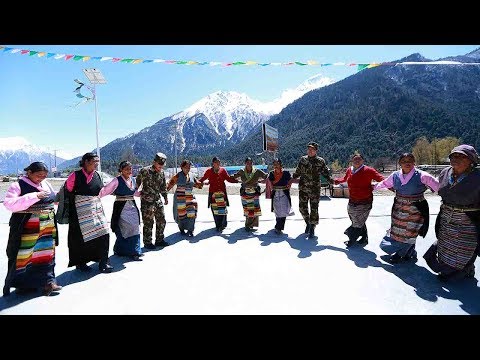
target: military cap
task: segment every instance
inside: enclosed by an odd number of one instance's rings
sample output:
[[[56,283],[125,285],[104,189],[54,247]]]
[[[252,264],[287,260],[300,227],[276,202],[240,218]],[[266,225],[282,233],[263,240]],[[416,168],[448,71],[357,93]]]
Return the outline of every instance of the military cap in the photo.
[[[164,164],[165,163],[167,158],[165,154],[160,152],[156,153],[156,154],[154,158],[154,161],[160,164]]]
[[[315,142],[312,142],[308,143],[307,147],[312,147],[316,150],[318,150],[318,144]]]

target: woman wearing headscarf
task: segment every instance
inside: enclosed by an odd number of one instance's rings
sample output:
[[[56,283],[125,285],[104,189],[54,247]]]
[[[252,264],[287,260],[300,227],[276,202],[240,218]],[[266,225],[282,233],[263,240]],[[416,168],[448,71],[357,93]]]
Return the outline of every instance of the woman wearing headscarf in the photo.
[[[197,202],[193,193],[193,187],[202,188],[202,184],[192,175],[190,174],[191,164],[190,160],[183,160],[180,166],[181,167],[181,171],[174,175],[170,180],[167,186],[167,192],[176,185],[176,188],[174,196],[173,209],[173,214],[175,221],[178,225],[179,229],[182,234],[186,233],[188,237],[194,237],[193,233],[195,225],[195,221],[197,216]]]
[[[141,248],[140,237],[140,213],[133,196],[141,196],[136,189],[136,184],[135,180],[132,176],[132,164],[127,161],[122,161],[119,166],[120,175],[116,177],[108,184],[100,190],[99,198],[112,194],[116,196],[114,203],[110,226],[112,230],[116,235],[116,240],[113,250],[115,255],[131,257],[134,261],[141,261],[140,257],[143,256]]]
[[[449,155],[450,166],[442,170],[439,176],[439,187],[438,194],[442,197],[442,202],[435,226],[437,240],[424,255],[426,262],[433,271],[437,272],[440,280],[459,279],[466,277],[474,277],[475,273],[474,262],[480,251],[480,170],[474,166],[479,163],[479,155],[473,146],[463,144],[454,148]]]
[[[92,271],[87,263],[91,261],[99,262],[99,272],[108,273],[112,272],[113,268],[108,262],[109,242],[109,234],[110,230],[106,219],[102,204],[98,196],[103,186],[102,178],[96,170],[99,163],[99,157],[94,153],[85,153],[79,163],[80,169],[71,173],[68,177],[65,185],[69,199],[69,224],[68,235],[69,261],[68,266],[75,266],[79,270],[85,272]]]
[[[352,223],[344,232],[350,239],[344,243],[348,247],[356,244],[359,236],[358,244],[363,245],[368,244],[368,234],[366,225],[366,221],[372,208],[373,200],[373,190],[372,181],[380,181],[385,180],[383,176],[377,172],[374,168],[364,165],[364,158],[360,153],[356,153],[351,157],[352,166],[348,168],[344,177],[333,179],[336,185],[347,181],[349,192],[349,200],[347,210],[349,216]]]
[[[56,284],[54,269],[55,265],[55,247],[58,243],[58,233],[54,210],[55,193],[51,185],[46,180],[48,173],[48,167],[42,162],[34,162],[24,169],[27,174],[10,185],[5,195],[4,206],[13,213],[9,223],[10,229],[6,252],[8,257],[8,268],[3,291],[4,296],[10,295],[10,287],[16,288],[16,293],[26,293],[41,288],[44,295],[48,296],[62,289],[62,287]]]
[[[389,255],[385,260],[390,263],[398,263],[411,260],[416,260],[417,254],[415,249],[416,239],[418,235],[425,237],[429,227],[429,210],[428,203],[424,197],[424,192],[429,188],[434,192],[438,191],[438,180],[430,174],[415,167],[415,158],[413,154],[409,153],[403,153],[399,158],[398,162],[401,169],[392,173],[388,178],[376,184],[374,189],[388,188],[396,191],[391,213],[391,228],[387,231],[387,235],[383,238],[380,245],[381,249]]]
[[[240,178],[241,182],[240,194],[245,218],[245,231],[252,231],[254,227],[259,227],[259,216],[261,216],[261,211],[259,198],[261,193],[258,183],[267,178],[268,174],[253,166],[253,161],[251,157],[247,157],[245,160],[245,165],[244,169],[241,169],[231,176],[235,179]]]
[[[272,200],[271,207],[271,211],[275,213],[276,218],[275,231],[278,234],[282,234],[285,226],[286,217],[292,215],[290,191],[291,186],[288,182],[292,179],[290,172],[283,170],[282,161],[278,158],[273,160],[273,170],[269,173],[268,178],[272,186],[271,194],[270,196]]]
[[[211,207],[217,231],[221,232],[227,227],[227,208],[229,204],[226,188],[225,181],[233,183],[237,183],[239,182],[229,175],[225,168],[221,167],[221,163],[219,157],[214,157],[212,160],[212,167],[207,169],[204,174],[199,180],[203,184],[204,180],[208,180],[209,188],[208,207]]]

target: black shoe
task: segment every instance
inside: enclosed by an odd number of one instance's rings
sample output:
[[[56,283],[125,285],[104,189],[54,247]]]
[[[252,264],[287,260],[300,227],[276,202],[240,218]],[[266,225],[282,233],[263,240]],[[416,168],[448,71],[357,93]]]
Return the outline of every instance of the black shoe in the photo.
[[[141,259],[139,255],[133,255],[132,258],[134,261],[143,261],[143,259]]]
[[[4,287],[3,290],[3,296],[9,296],[11,292],[10,291],[10,287]]]
[[[356,244],[356,241],[351,239],[349,240],[344,242],[344,243],[346,246],[348,248]]]
[[[155,246],[157,247],[165,247],[170,245],[170,244],[163,240],[162,241],[157,243],[156,241]]]
[[[363,245],[369,244],[368,243],[368,234],[367,229],[365,224],[362,228],[360,233],[361,237],[358,241],[358,244]]]
[[[475,274],[475,266],[473,265],[469,268],[464,270],[466,274],[465,275],[466,278],[474,278]]]
[[[114,268],[110,264],[106,263],[107,264],[100,263],[99,267],[99,271],[103,273],[110,273],[112,272]]]
[[[84,264],[77,265],[76,268],[77,269],[83,272],[90,272],[92,270],[91,267],[84,263]]]
[[[394,264],[402,262],[405,259],[396,253],[395,253],[389,257],[386,261],[392,264]]]
[[[470,269],[457,270],[447,274],[440,273],[436,276],[438,277],[440,281],[444,282],[449,281],[458,281],[467,278],[473,278],[474,276],[474,267],[473,270],[473,275]]]
[[[367,245],[368,243],[368,238],[365,238],[363,237],[361,238],[356,242],[360,245]]]
[[[152,243],[147,243],[149,244],[146,244],[145,243],[144,248],[149,249],[154,249],[157,247]]]
[[[311,238],[315,237],[315,232],[314,234],[315,229],[315,225],[313,224],[311,224],[309,230],[309,238]]]
[[[403,258],[404,261],[409,261],[416,262],[417,260],[417,254],[416,250],[414,250],[408,253]]]
[[[194,237],[194,235],[192,231],[188,231],[187,234],[188,237]]]
[[[186,235],[187,234],[185,230],[180,230],[180,232],[182,235]]]
[[[305,234],[310,234],[310,225],[308,222],[305,229]]]

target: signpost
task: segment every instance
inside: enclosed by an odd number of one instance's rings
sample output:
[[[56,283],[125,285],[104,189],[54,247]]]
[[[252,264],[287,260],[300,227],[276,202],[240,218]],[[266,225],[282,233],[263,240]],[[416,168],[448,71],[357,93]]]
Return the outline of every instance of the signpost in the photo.
[[[278,150],[278,130],[275,128],[265,123],[262,124],[263,146],[263,150],[272,152],[275,154]]]

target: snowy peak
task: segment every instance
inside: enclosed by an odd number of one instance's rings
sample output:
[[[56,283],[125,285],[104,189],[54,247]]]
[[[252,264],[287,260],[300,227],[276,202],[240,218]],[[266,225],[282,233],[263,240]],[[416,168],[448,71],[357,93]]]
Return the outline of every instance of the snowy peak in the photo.
[[[226,133],[228,138],[232,137],[238,126],[238,120],[247,117],[256,117],[261,123],[262,117],[267,116],[263,112],[261,103],[252,99],[245,94],[232,91],[216,91],[196,102],[184,111],[174,115],[173,118],[186,120],[198,114],[203,114],[210,122],[212,126],[218,134]]]
[[[208,117],[210,115],[214,115],[220,111],[227,112],[234,111],[239,108],[251,108],[257,111],[261,103],[252,99],[246,94],[233,91],[218,91],[213,93],[212,93],[198,101],[182,112],[182,115],[190,117],[196,114],[202,113]]]
[[[334,83],[335,81],[334,79],[326,77],[320,74],[311,77],[295,88],[293,89],[288,89],[282,92],[281,96],[273,101],[263,104],[263,111],[271,115],[280,113],[285,107],[301,97],[308,92]]]
[[[102,149],[103,159],[115,160],[118,156],[126,151],[133,151],[139,158],[146,159],[153,153],[158,151],[158,144],[162,144],[164,152],[169,156],[178,152],[185,156],[215,152],[238,143],[255,131],[258,131],[260,123],[268,121],[271,116],[279,113],[282,109],[308,92],[333,83],[334,80],[318,74],[308,79],[295,88],[283,91],[277,99],[269,102],[261,102],[250,97],[246,94],[234,91],[216,91],[200,99],[184,110],[160,120],[150,127],[145,128],[134,135],[112,141]]]
[[[301,92],[305,93],[312,90],[329,85],[335,82],[335,80],[331,78],[326,77],[320,74],[311,77],[298,86],[295,90],[299,92]]]
[[[191,117],[197,114],[202,113],[208,117],[221,111],[226,112],[230,112],[239,109],[250,109],[257,112],[272,115],[279,113],[282,109],[308,92],[334,83],[334,79],[326,77],[320,74],[318,74],[306,80],[294,89],[288,89],[283,91],[280,97],[270,102],[263,103],[251,98],[246,94],[233,91],[216,91],[196,102],[184,111],[174,115],[174,119],[185,116]]]
[[[49,165],[52,161],[58,164],[64,161],[63,153],[61,154],[57,151],[56,158],[52,151],[32,144],[26,139],[22,137],[8,137],[4,138],[0,138],[0,174],[4,174],[15,173],[27,166],[34,161],[42,161]]]
[[[480,48],[477,49],[471,52],[466,54],[465,56],[476,60],[480,60]]]

